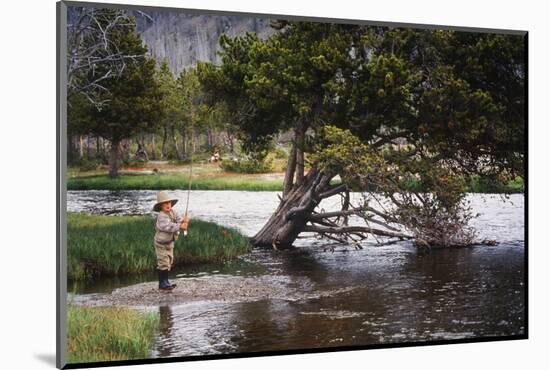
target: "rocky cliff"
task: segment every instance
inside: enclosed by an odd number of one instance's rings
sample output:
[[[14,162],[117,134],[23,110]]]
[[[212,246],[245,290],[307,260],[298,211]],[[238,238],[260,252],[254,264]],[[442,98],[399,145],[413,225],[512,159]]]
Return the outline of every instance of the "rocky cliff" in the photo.
[[[233,37],[248,32],[255,32],[261,37],[267,37],[275,31],[269,25],[271,20],[242,16],[199,15],[174,12],[147,12],[147,17],[135,13],[138,24],[138,31],[149,48],[151,54],[159,61],[166,57],[172,71],[177,75],[183,69],[195,65],[197,61],[207,61],[219,63],[221,58],[216,54],[220,49],[218,38],[223,32]]]

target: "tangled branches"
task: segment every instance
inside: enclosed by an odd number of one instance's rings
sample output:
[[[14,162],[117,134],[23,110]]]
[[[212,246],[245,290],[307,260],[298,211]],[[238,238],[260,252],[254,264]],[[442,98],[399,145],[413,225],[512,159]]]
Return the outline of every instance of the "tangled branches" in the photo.
[[[443,165],[431,163],[428,168],[414,153],[414,148],[401,151],[375,149],[361,142],[349,132],[328,126],[325,130],[324,141],[313,157],[317,165],[332,176],[339,175],[344,185],[335,186],[320,196],[324,198],[339,194],[342,198],[340,211],[315,213],[310,216],[305,231],[314,232],[325,238],[341,243],[350,243],[360,249],[360,242],[369,236],[375,237],[379,243],[378,237],[414,240],[418,246],[428,247],[433,246],[453,247],[475,244],[476,231],[468,225],[473,216],[465,198],[463,181],[454,175]],[[362,193],[361,200],[353,203],[348,194],[351,189]],[[350,217],[354,217],[355,223],[350,225]]]
[[[108,102],[108,90],[105,86],[104,81],[120,76],[128,64],[135,61],[142,55],[131,55],[123,51],[120,44],[120,34],[126,32],[132,32],[136,26],[135,18],[128,15],[125,10],[71,7],[67,29],[67,89],[69,97],[78,94],[84,97],[98,108]]]

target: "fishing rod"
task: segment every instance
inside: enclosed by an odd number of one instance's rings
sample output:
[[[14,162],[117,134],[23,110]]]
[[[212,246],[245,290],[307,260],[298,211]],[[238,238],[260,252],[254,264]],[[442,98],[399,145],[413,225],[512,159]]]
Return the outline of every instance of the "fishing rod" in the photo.
[[[192,182],[193,159],[193,144],[194,134],[193,123],[191,120],[191,150],[192,152],[190,158],[189,176],[188,181],[187,197],[185,210],[184,217],[188,216],[188,210],[189,206],[190,194]],[[188,235],[187,229],[185,229],[184,232],[184,236]]]

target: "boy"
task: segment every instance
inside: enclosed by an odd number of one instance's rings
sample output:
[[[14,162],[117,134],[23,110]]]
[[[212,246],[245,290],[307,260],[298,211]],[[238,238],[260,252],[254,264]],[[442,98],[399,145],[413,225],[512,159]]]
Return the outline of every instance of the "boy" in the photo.
[[[156,219],[154,243],[157,260],[157,267],[159,278],[159,289],[163,291],[169,291],[175,288],[177,284],[171,284],[168,279],[168,275],[173,263],[173,257],[174,243],[178,236],[180,230],[187,230],[189,219],[186,213],[184,217],[178,216],[172,208],[178,201],[177,199],[170,197],[166,192],[162,191],[157,194],[157,201],[152,210],[159,213]]]

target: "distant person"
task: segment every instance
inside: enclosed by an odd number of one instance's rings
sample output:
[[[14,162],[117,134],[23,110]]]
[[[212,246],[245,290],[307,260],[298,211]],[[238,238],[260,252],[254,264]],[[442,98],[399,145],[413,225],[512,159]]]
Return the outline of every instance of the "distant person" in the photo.
[[[173,264],[174,259],[173,255],[175,240],[178,238],[180,230],[187,230],[189,222],[187,213],[182,217],[177,215],[172,207],[179,201],[169,196],[166,192],[162,191],[157,194],[157,201],[152,210],[159,213],[156,217],[154,243],[155,250],[157,258],[157,267],[159,279],[159,289],[163,291],[170,291],[177,286],[169,282],[168,276]]]
[[[222,159],[218,148],[214,148],[213,154],[212,155],[209,160],[209,162],[214,163],[220,161],[222,161]]]

